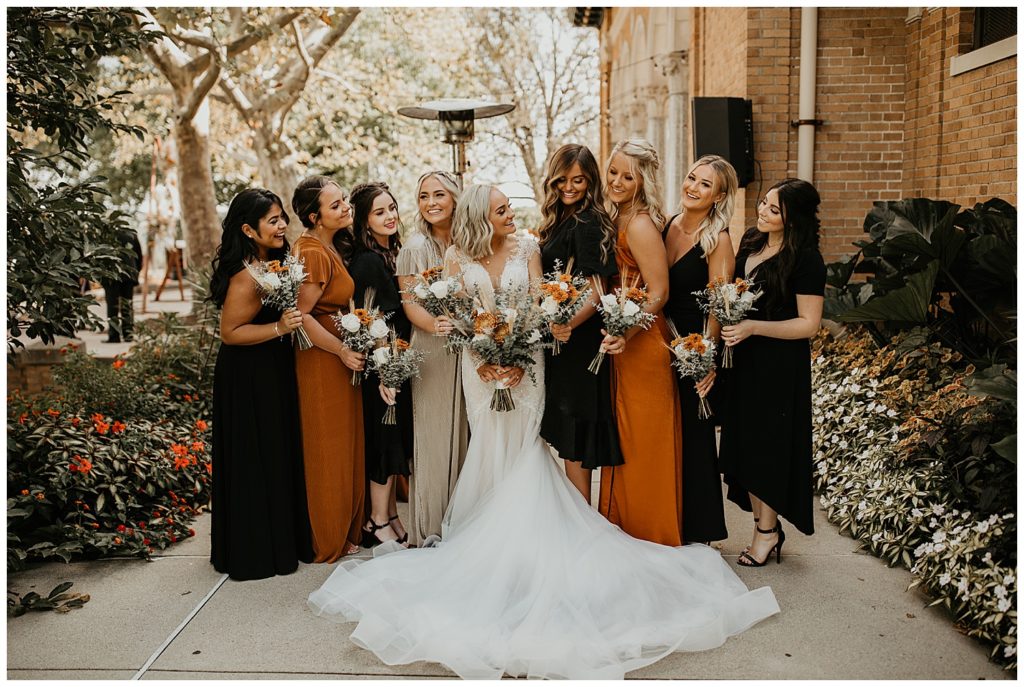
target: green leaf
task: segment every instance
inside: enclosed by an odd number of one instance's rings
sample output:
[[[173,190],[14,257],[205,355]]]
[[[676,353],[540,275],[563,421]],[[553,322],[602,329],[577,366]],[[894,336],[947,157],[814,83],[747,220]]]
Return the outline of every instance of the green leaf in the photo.
[[[59,584],[55,587],[51,591],[48,596],[52,601],[57,596],[61,594],[69,589],[73,586],[73,583],[69,581],[66,581]]]
[[[872,299],[860,306],[846,311],[839,316],[841,322],[886,321],[920,323],[926,322],[932,293],[939,267],[938,260],[932,260],[926,269],[909,277],[906,286],[879,297]]]
[[[993,450],[999,455],[1012,463],[1016,464],[1016,434],[1015,433],[1005,437],[998,442],[990,445]]]

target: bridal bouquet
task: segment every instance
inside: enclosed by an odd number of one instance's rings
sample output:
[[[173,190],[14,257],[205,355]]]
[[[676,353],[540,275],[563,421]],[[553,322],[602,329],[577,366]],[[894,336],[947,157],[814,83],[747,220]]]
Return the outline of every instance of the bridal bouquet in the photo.
[[[363,308],[355,308],[354,301],[350,300],[349,313],[343,315],[341,311],[331,316],[341,336],[342,342],[353,351],[361,353],[366,353],[377,347],[378,342],[388,339],[389,329],[385,321],[387,316],[380,313],[379,309],[373,306],[375,298],[375,290],[368,288],[365,293]],[[351,382],[353,386],[359,386],[364,376],[364,372],[353,370]]]
[[[414,275],[416,282],[411,288],[405,291],[414,297],[415,301],[434,317],[443,315],[451,319],[455,318],[453,314],[461,307],[465,307],[465,297],[460,294],[462,284],[459,279],[453,276],[446,276],[444,266],[435,266]]]
[[[714,358],[716,350],[715,342],[699,333],[692,333],[684,337],[680,336],[673,323],[668,320],[668,325],[673,338],[668,346],[674,357],[672,364],[681,378],[689,377],[696,382],[704,378],[716,367]],[[698,415],[699,419],[708,419],[711,415],[711,409],[706,397],[700,397],[699,402]]]
[[[460,317],[455,322],[457,333],[449,337],[449,342],[452,346],[467,349],[485,364],[507,367],[520,367],[534,380],[534,353],[542,347],[541,330],[546,321],[544,313],[537,304],[536,293],[532,288],[500,290],[492,302],[486,302],[478,293],[474,299],[474,307],[461,312]],[[500,381],[496,383],[490,406],[491,410],[499,412],[509,411],[515,408],[511,391]]]
[[[580,275],[572,276],[572,258],[564,271],[561,270],[561,261],[555,260],[553,272],[543,275],[540,285],[542,296],[540,306],[547,318],[547,322],[555,324],[568,324],[580,311],[587,302],[586,296],[590,290],[590,280]],[[559,355],[561,343],[555,338],[552,349],[552,355]]]
[[[282,262],[278,260],[266,261],[256,261],[246,264],[246,268],[260,290],[262,303],[283,312],[297,307],[299,287],[306,275],[302,258],[290,255]],[[301,324],[292,334],[292,338],[297,341],[300,350],[308,350],[313,344]]]
[[[737,278],[731,283],[720,277],[715,277],[704,290],[695,292],[702,310],[714,316],[721,326],[734,325],[745,319],[748,312],[757,309],[752,306],[762,293],[753,291],[753,282]],[[722,368],[732,368],[732,348],[727,345],[723,348],[722,361]]]
[[[384,386],[395,390],[399,389],[404,382],[419,375],[419,368],[424,356],[422,352],[411,348],[408,342],[398,337],[393,327],[389,330],[389,338],[386,344],[375,348],[368,360],[368,368],[376,373]],[[387,409],[382,419],[382,424],[389,425],[397,425],[396,406],[391,404]]]
[[[610,294],[601,293],[597,309],[602,315],[604,329],[612,336],[622,336],[632,327],[639,326],[647,330],[656,320],[656,315],[644,311],[643,306],[649,303],[649,298],[645,287],[638,287],[639,275],[634,278],[631,286],[625,287],[628,277],[628,271],[624,270],[621,279],[623,285]],[[607,353],[599,350],[588,367],[590,373],[597,374]]]

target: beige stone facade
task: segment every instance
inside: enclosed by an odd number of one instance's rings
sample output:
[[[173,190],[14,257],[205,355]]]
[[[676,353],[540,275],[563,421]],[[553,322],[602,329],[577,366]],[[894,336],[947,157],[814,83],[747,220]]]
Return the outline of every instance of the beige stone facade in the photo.
[[[969,206],[996,196],[1017,205],[1016,37],[974,51],[974,8],[832,7],[817,9],[815,117],[823,121],[814,136],[812,180],[822,195],[823,251],[829,261],[854,251],[851,242],[861,236],[863,220],[873,201],[925,196]],[[618,139],[639,134],[648,138],[661,150],[667,210],[678,205],[680,179],[692,157],[691,98],[699,96],[743,97],[752,100],[756,177],[742,194],[733,224],[734,241],[754,220],[758,192],[784,177],[797,175],[799,100],[802,8],[637,7],[604,9],[600,17],[602,61],[602,159]]]

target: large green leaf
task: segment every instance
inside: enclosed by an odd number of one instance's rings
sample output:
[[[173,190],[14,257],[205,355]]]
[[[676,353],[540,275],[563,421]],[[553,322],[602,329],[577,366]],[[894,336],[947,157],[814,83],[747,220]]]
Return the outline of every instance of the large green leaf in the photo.
[[[933,288],[939,268],[939,260],[933,260],[926,269],[909,277],[905,286],[873,299],[840,315],[839,320],[844,322],[885,321],[919,323],[926,323]]]
[[[916,198],[885,203],[887,212],[880,214],[880,220],[885,229],[885,236],[881,254],[890,259],[906,254],[925,256],[929,259],[940,259],[940,266],[949,269],[967,238],[965,232],[955,226],[955,220],[960,206],[946,201],[938,201],[922,198]]]
[[[991,448],[999,455],[1012,463],[1016,464],[1016,434],[1014,433],[1004,438],[998,442],[991,444]]]

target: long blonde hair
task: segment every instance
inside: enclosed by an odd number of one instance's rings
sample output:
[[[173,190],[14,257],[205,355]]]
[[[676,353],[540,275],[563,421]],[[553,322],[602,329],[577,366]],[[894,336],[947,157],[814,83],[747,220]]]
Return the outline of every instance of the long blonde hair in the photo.
[[[461,193],[457,180],[450,172],[442,171],[431,171],[422,175],[417,182],[416,190],[417,206],[420,192],[425,181],[430,178],[435,178],[443,188],[451,195],[453,202],[453,208],[452,225],[454,225],[454,214],[459,204]],[[413,221],[413,230],[423,235],[427,241],[434,245],[439,255],[443,256],[444,251],[432,232],[432,226],[418,210]]]
[[[738,179],[734,167],[720,155],[704,155],[694,162],[687,173],[688,177],[698,166],[709,165],[714,172],[712,196],[717,196],[720,192],[725,194],[723,200],[712,205],[704,219],[698,225],[698,240],[705,258],[713,252],[717,246],[721,231],[728,229],[734,210],[735,198],[738,187]],[[680,211],[682,211],[682,200],[680,200]]]
[[[667,220],[663,210],[663,202],[657,174],[660,164],[658,153],[650,142],[642,138],[634,138],[620,141],[613,147],[605,166],[604,181],[605,185],[604,192],[607,199],[608,192],[607,187],[608,170],[615,155],[621,153],[630,159],[631,171],[639,180],[637,194],[633,200],[632,210],[634,215],[641,211],[647,211],[658,230],[663,230]],[[617,205],[606,200],[606,207],[609,215],[613,222],[618,218],[619,212]]]
[[[583,199],[571,211],[574,217],[589,209],[596,214],[602,230],[602,237],[600,245],[602,260],[606,260],[609,254],[614,248],[616,235],[614,226],[605,208],[599,168],[597,162],[589,148],[578,144],[565,144],[556,150],[548,161],[544,183],[545,197],[542,206],[542,221],[538,231],[540,244],[544,245],[549,239],[550,232],[569,216],[569,211],[559,198],[560,194],[556,186],[566,178],[568,171],[574,164],[578,164],[587,182],[587,190]]]
[[[491,240],[495,231],[488,217],[490,210],[490,196],[494,187],[490,185],[473,184],[464,190],[455,211],[452,223],[452,243],[473,261],[492,254]]]

